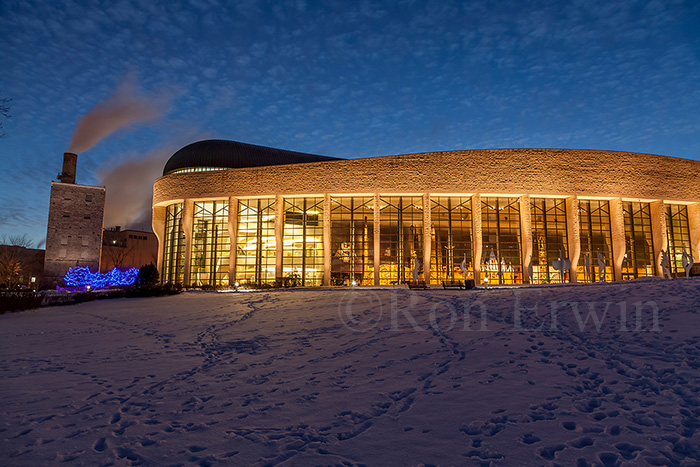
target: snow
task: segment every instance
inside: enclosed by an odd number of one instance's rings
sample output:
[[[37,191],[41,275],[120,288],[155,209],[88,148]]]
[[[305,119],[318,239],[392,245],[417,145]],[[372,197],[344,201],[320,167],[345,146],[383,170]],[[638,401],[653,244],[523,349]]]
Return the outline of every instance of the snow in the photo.
[[[539,465],[697,465],[700,459],[700,278],[605,284],[479,290],[309,289],[234,293],[194,292],[159,298],[108,300],[0,316],[1,405],[0,410],[0,464],[5,466],[52,465]]]

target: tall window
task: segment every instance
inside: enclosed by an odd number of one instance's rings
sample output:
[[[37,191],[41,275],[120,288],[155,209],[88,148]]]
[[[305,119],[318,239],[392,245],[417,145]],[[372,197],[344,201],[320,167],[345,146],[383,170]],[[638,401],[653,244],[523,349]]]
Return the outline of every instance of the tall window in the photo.
[[[323,198],[285,198],[284,203],[283,271],[284,279],[289,281],[293,284],[305,286],[317,286],[322,285],[324,268],[323,245]]]
[[[533,282],[539,283],[562,282],[562,272],[553,267],[553,262],[558,259],[568,258],[568,251],[566,217],[566,199],[532,198],[530,202],[531,210],[531,221],[533,248],[532,258]]]
[[[577,269],[578,282],[599,282],[601,278],[601,268],[598,261],[601,260],[605,271],[605,280],[610,281],[614,280],[612,253],[612,240],[609,201],[601,200],[579,200],[580,237],[581,245],[581,252]],[[586,255],[588,259],[588,271],[586,265]]]
[[[190,281],[194,286],[211,285],[229,285],[230,240],[228,230],[228,200],[219,201],[194,202],[193,235],[190,268]]]
[[[276,252],[275,221],[275,199],[248,199],[238,201],[238,225],[236,247],[236,278],[239,282],[259,284],[273,284],[275,280]]]
[[[670,204],[666,206],[666,222],[668,245],[668,250],[671,273],[678,275],[685,275],[685,271],[682,265],[682,258],[684,249],[688,254],[692,254],[692,246],[690,242],[689,224],[688,217],[687,206],[683,205],[674,205]]]
[[[171,204],[166,209],[164,250],[164,254],[162,266],[162,282],[167,283],[182,283],[184,279],[185,247],[185,238],[182,223],[183,203]]]
[[[472,227],[472,218],[471,197],[431,197],[431,259],[430,272],[431,282],[455,280],[461,281],[467,278],[473,278]],[[467,272],[465,276],[460,267],[464,261]]]
[[[412,272],[416,265],[416,257],[420,263],[419,274],[423,269],[423,197],[382,197],[379,204],[380,214],[380,284],[387,285],[400,283],[412,280]]]
[[[357,284],[372,285],[374,281],[373,253],[374,249],[374,197],[338,197],[331,199],[331,279],[333,285],[351,285],[353,281]]]
[[[487,274],[490,284],[513,284],[522,282],[521,237],[519,199],[515,197],[482,197],[482,233],[483,255],[481,267],[482,274]]]
[[[654,259],[653,240],[651,222],[650,207],[649,203],[633,202],[624,202],[623,205],[626,243],[626,250],[623,265],[622,275],[624,280],[634,279],[639,277],[652,276],[656,274],[656,268]]]

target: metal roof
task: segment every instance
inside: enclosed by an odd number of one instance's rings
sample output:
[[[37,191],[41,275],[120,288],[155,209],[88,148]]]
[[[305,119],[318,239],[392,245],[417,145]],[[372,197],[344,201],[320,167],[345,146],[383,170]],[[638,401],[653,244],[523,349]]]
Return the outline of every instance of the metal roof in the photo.
[[[280,165],[302,163],[340,160],[340,158],[331,157],[309,154],[255,145],[233,141],[223,140],[204,140],[187,145],[173,154],[165,165],[162,175],[166,175],[175,171],[188,168],[238,168]]]

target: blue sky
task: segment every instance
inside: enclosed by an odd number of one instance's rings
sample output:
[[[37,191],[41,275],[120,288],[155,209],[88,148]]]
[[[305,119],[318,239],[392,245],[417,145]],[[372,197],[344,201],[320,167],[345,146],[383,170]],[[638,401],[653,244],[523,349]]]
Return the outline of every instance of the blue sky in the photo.
[[[347,158],[459,149],[522,147],[556,147],[606,149],[659,154],[700,160],[700,1],[583,1],[564,2],[492,1],[301,1],[275,2],[196,0],[185,1],[123,0],[92,2],[3,0],[0,4],[1,41],[0,97],[11,97],[11,120],[3,120],[6,136],[0,140],[0,154],[5,175],[0,188],[0,235],[28,234],[38,242],[45,238],[50,182],[58,173],[77,120],[130,78],[143,99],[165,96],[169,104],[160,117],[115,132],[78,157],[78,184],[108,184],[107,224],[143,226],[150,185],[171,152],[198,139],[219,138]]]

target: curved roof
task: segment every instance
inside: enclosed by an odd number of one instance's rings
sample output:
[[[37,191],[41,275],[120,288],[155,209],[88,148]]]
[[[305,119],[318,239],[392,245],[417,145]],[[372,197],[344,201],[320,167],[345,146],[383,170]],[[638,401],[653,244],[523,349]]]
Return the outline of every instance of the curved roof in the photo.
[[[191,168],[208,168],[219,169],[257,167],[338,160],[339,158],[309,154],[225,140],[204,140],[187,145],[173,154],[164,166],[163,176],[182,169]]]

